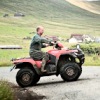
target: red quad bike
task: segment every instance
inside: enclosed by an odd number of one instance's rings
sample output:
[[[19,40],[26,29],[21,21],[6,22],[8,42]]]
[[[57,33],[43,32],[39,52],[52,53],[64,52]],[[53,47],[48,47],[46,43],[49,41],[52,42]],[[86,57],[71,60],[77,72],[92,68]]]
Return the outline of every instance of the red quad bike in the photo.
[[[24,87],[26,87],[36,85],[36,84],[40,79],[40,77],[52,75],[54,75],[58,76],[60,74],[62,79],[65,81],[71,82],[72,81],[76,81],[78,79],[82,72],[82,65],[84,62],[85,58],[84,54],[80,48],[75,49],[71,50],[73,49],[62,49],[62,44],[58,43],[55,44],[53,49],[48,51],[49,57],[49,61],[47,61],[45,68],[46,71],[47,69],[47,72],[41,72],[41,67],[42,61],[36,61],[33,59],[29,57],[29,58],[14,59],[12,60],[14,65],[14,67],[10,70],[12,71],[14,69],[19,69],[19,71],[18,71],[16,76],[16,80],[19,86]]]

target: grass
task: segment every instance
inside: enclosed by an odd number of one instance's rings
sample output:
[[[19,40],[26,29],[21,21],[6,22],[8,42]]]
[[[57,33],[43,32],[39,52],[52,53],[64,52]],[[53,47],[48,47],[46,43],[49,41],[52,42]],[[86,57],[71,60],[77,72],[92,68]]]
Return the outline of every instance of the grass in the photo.
[[[26,57],[28,57],[29,56],[28,51],[30,50],[27,49],[23,49],[25,50],[0,50],[0,56],[1,54],[0,62],[0,66],[11,66],[12,64],[12,62],[10,60],[13,58],[18,58],[23,57],[21,58]],[[100,66],[100,56],[94,55],[88,56],[90,55],[85,55],[85,62],[84,66]],[[65,46],[70,48],[71,45],[73,45],[73,44],[69,44],[65,42],[62,42]],[[42,50],[46,52],[47,51],[51,49],[52,49],[52,47],[48,47],[48,48]]]
[[[20,0],[1,0],[0,3],[0,45],[18,45],[22,46],[23,49],[21,50],[0,50],[0,66],[6,66],[11,65],[11,61],[9,61],[13,58],[24,57],[29,56],[28,51],[29,53],[29,45],[31,40],[23,40],[23,38],[29,36],[29,37],[33,37],[34,34],[29,34],[30,32],[34,32],[35,34],[35,28],[39,25],[41,25],[45,27],[45,31],[44,35],[55,35],[65,39],[69,38],[72,33],[85,34],[90,34],[94,36],[100,36],[100,15],[97,15],[82,9],[73,5],[72,5],[64,0],[56,0],[58,1],[52,0],[41,0],[43,1],[37,0],[26,0],[28,1],[23,0],[19,1]],[[18,17],[13,17],[13,14],[16,12],[21,12],[25,14],[27,16],[20,18],[22,17],[16,18]],[[10,14],[9,15],[9,17],[5,18],[1,17],[6,13]],[[72,45],[65,42],[62,42],[66,45],[64,46],[69,46]],[[85,65],[94,65],[87,61]],[[89,59],[89,57],[86,58]]]
[[[13,100],[13,92],[11,88],[8,83],[9,82],[4,81],[0,81],[0,100]]]
[[[1,55],[0,60],[0,66],[7,66],[11,65],[11,59],[14,58],[26,57],[30,55],[28,55],[28,50],[0,50],[0,57]]]
[[[95,55],[87,56],[86,54],[85,64],[83,65],[88,66],[100,66],[100,56]]]
[[[87,18],[88,17],[89,19],[89,16],[93,16],[93,14],[88,12],[89,11],[82,10],[84,9],[80,9],[77,7],[72,5],[64,0],[41,0],[43,1],[37,0],[26,0],[28,1],[23,0],[19,1],[20,0],[1,0],[0,5],[1,11],[4,12],[9,12],[7,13],[11,12],[9,13],[21,12],[25,13],[27,15],[32,15],[33,17],[44,18],[42,19],[47,18],[50,20],[52,18],[62,18],[60,19],[64,18],[64,20],[67,16],[68,17],[70,18],[72,14],[72,18],[74,15],[74,19],[75,18],[80,16],[81,17]]]

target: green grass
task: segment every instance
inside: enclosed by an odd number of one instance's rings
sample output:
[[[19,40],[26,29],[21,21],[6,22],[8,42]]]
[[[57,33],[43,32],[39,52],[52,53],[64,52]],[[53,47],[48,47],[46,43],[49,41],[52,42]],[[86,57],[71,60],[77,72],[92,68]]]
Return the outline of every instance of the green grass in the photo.
[[[96,55],[87,56],[86,54],[85,64],[83,65],[88,66],[100,66],[100,57]]]
[[[5,81],[0,81],[0,100],[13,100],[13,92],[11,88],[7,82]]]
[[[29,56],[28,51],[29,53],[29,45],[31,40],[23,40],[23,38],[29,36],[29,37],[33,37],[34,34],[28,34],[31,32],[35,32],[35,28],[39,25],[41,25],[45,27],[45,31],[44,35],[55,35],[61,37],[65,39],[69,38],[72,33],[85,34],[90,34],[94,36],[100,36],[100,15],[97,15],[82,9],[78,7],[72,5],[64,0],[21,0],[22,1],[16,0],[1,0],[0,3],[0,45],[19,45],[23,47],[23,49],[21,50],[0,50],[0,66],[4,66],[11,65],[11,61],[9,61],[13,58]],[[16,12],[21,12],[25,14],[26,16],[27,17],[19,18],[21,17],[17,18],[13,17],[13,14]],[[10,16],[6,18],[1,17],[6,13],[8,13]],[[86,62],[86,65],[93,65],[93,64]],[[70,46],[70,44],[64,43],[66,46]]]
[[[4,12],[12,13],[17,12],[22,12],[26,14],[27,15],[31,15],[35,17],[42,18],[47,18],[51,19],[52,17],[55,18],[61,18],[62,20],[62,18],[66,19],[64,18],[69,17],[70,19],[71,15],[73,17],[74,15],[74,18],[79,17],[79,16],[85,18],[85,17],[87,18],[88,16],[88,19],[90,15],[92,17],[97,15],[94,15],[91,13],[82,9],[80,9],[77,7],[72,5],[64,0],[41,0],[43,1],[39,0],[20,0],[22,1],[16,0],[1,0],[0,3],[0,7],[3,11]]]
[[[0,62],[0,66],[7,66],[11,65],[12,62],[11,61],[12,58],[17,58],[24,57],[28,57],[29,55],[28,54],[28,50],[0,50],[0,57],[1,55]]]

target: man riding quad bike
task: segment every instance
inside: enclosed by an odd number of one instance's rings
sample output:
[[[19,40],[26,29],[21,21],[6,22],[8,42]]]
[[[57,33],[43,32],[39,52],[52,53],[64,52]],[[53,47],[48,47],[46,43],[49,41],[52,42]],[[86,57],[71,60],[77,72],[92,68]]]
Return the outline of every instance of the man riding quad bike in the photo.
[[[60,74],[63,80],[66,81],[70,82],[72,81],[76,81],[78,79],[82,72],[82,64],[83,64],[85,59],[84,54],[80,48],[76,49],[63,49],[63,45],[60,43],[58,43],[56,42],[52,44],[51,42],[49,42],[53,45],[53,49],[48,51],[48,52],[43,55],[45,53],[41,53],[39,50],[39,54],[36,50],[37,55],[36,54],[34,58],[33,56],[35,55],[30,55],[31,57],[26,58],[14,59],[12,60],[14,65],[13,69],[16,68],[14,69],[19,69],[19,71],[18,71],[16,76],[16,80],[19,86],[24,87],[26,87],[36,85],[36,84],[40,79],[40,77],[52,75],[54,75],[58,76]],[[36,59],[38,54],[40,56],[40,59]],[[42,57],[45,57],[45,60],[44,58]],[[33,51],[32,53],[34,54]],[[48,56],[48,59],[46,59],[47,58]],[[40,55],[42,55],[41,57]]]

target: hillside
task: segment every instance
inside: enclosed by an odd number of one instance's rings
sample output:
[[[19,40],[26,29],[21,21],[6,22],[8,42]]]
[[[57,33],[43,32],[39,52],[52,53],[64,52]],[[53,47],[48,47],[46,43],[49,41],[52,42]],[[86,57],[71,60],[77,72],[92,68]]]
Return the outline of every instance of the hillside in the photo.
[[[27,1],[23,0],[1,0],[0,3],[0,8],[1,12],[9,13],[20,12],[25,13],[27,15],[31,15],[36,17],[45,18],[65,18],[63,19],[70,18],[75,18],[79,17],[78,18],[82,17],[84,18],[97,17],[97,16],[89,12],[72,5],[64,0],[25,0]]]
[[[67,1],[74,5],[75,5],[81,8],[96,14],[100,14],[100,1],[86,1],[82,0],[84,1],[80,0],[65,0]]]
[[[70,33],[66,36],[69,37],[71,33],[75,32],[76,33],[81,33],[85,34],[86,33],[90,34],[94,34],[94,31],[96,35],[99,35],[100,25],[100,15],[92,13],[86,10],[85,10],[73,5],[65,0],[19,0],[1,0],[0,3],[0,19],[1,25],[5,25],[5,27],[9,28],[10,29],[18,27],[18,29],[21,28],[21,31],[24,27],[27,31],[26,32],[33,29],[35,32],[35,27],[40,24],[47,28],[47,32],[50,34],[54,34],[54,29],[56,29],[56,33],[55,34],[62,35],[59,33]],[[25,13],[26,17],[22,18],[17,18],[13,17],[14,13],[16,13],[17,12]],[[11,17],[5,18],[1,17],[6,13],[11,15],[9,16]],[[5,29],[4,32],[2,32],[6,34]],[[3,26],[1,26],[2,29]],[[33,28],[34,25],[34,30]],[[0,33],[2,34],[1,31]],[[12,32],[11,30],[10,32]],[[64,37],[63,35],[62,37]],[[96,5],[96,2],[95,3]],[[19,27],[20,26],[22,27]]]
[[[90,12],[73,5],[65,0],[26,0],[20,0],[22,1],[16,0],[1,0],[0,3],[0,31],[1,36],[5,37],[4,34],[12,35],[16,36],[15,35],[21,38],[25,37],[27,35],[28,35],[27,33],[31,31],[35,31],[35,27],[39,25],[44,25],[42,26],[46,27],[46,31],[48,34],[52,34],[60,36],[66,38],[69,37],[71,33],[92,34],[95,32],[96,35],[99,35],[100,27],[100,15],[96,14]],[[16,13],[17,12],[25,13],[26,17],[21,18],[17,18],[13,17],[14,13]],[[4,13],[8,13],[10,15],[8,18],[4,18],[2,17]],[[61,33],[66,33],[66,37],[65,36],[65,34],[59,34]],[[23,35],[19,33],[23,33],[26,35]],[[0,44],[2,44],[2,41],[0,41]],[[9,42],[11,43],[13,42],[10,42],[12,39]],[[25,32],[23,31],[26,30]],[[5,41],[4,43],[6,43]],[[8,41],[8,38],[7,39]]]
[[[95,11],[99,12],[100,15],[100,1],[94,1],[92,2],[88,2],[92,5],[90,6],[93,6]]]

